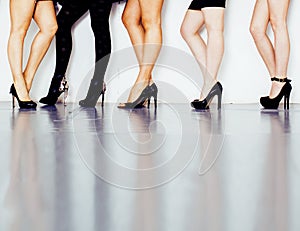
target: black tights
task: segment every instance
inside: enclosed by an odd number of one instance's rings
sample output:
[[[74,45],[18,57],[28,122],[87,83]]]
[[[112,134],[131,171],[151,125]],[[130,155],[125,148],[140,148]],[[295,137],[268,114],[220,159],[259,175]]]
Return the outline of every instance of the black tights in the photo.
[[[109,17],[112,5],[111,1],[103,0],[79,0],[81,1],[72,0],[64,2],[62,8],[57,17],[58,26],[58,30],[56,34],[56,66],[54,76],[65,75],[68,65],[72,49],[72,39],[71,30],[73,25],[89,10],[91,19],[91,25],[95,39],[95,64],[101,59],[100,65],[96,65],[95,71],[93,79],[102,82],[104,77],[109,59],[108,55],[111,53],[111,41],[109,27]],[[105,55],[106,59],[101,60]],[[84,49],[85,44],[82,44]]]

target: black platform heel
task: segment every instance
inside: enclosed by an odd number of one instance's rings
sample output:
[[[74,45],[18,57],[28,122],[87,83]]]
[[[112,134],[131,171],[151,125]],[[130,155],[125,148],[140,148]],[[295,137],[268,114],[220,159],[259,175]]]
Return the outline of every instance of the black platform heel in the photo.
[[[35,109],[37,106],[37,104],[31,100],[32,101],[21,101],[18,96],[17,92],[14,86],[14,84],[12,84],[10,90],[10,94],[12,94],[12,106],[14,109],[15,105],[15,98],[17,99],[20,109]]]
[[[197,99],[192,102],[191,101],[191,106],[196,109],[201,110],[205,110],[209,109],[209,106],[215,96],[218,96],[218,109],[221,109],[222,97],[223,88],[220,82],[217,82],[212,88],[205,99],[201,101]]]
[[[106,84],[103,82],[101,82],[101,83],[96,80],[93,80],[92,78],[90,85],[86,98],[78,102],[81,107],[95,107],[100,96],[102,95],[101,105],[103,108],[104,104],[104,101],[106,89]],[[102,89],[100,92],[99,89]]]
[[[124,103],[124,106],[119,105],[118,108],[125,109],[132,109],[143,108],[147,100],[147,106],[149,109],[150,105],[152,96],[154,99],[154,105],[156,110],[157,108],[157,101],[158,89],[155,83],[154,83],[145,88],[137,99],[133,102]]]
[[[269,96],[263,97],[260,98],[260,102],[262,106],[266,109],[278,109],[280,103],[283,97],[284,99],[284,108],[285,110],[289,110],[289,103],[290,95],[292,88],[291,83],[290,85],[291,80],[287,79],[288,78],[281,79],[274,77],[270,79],[272,80],[270,81],[275,81],[285,83],[282,88],[278,95],[274,98],[270,98]]]
[[[52,106],[56,104],[58,99],[63,92],[64,94],[63,102],[65,106],[65,101],[67,96],[68,90],[68,84],[66,79],[64,75],[57,75],[52,78],[51,83],[49,88],[48,93],[46,97],[41,98],[39,102],[45,104],[50,105]]]

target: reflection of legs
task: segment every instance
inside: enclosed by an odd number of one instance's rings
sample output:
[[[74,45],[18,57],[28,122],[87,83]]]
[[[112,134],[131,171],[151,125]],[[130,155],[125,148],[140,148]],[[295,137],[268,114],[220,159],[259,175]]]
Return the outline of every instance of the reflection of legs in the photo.
[[[109,60],[109,55],[111,51],[111,42],[109,26],[109,17],[112,5],[112,3],[105,0],[93,0],[89,7],[90,12],[92,29],[95,37],[95,53],[96,58],[95,63],[95,68],[94,75],[91,81],[87,95],[85,100],[80,101],[80,105],[86,107],[93,107],[95,106],[100,95],[105,93],[102,91],[103,87],[103,81]]]
[[[34,20],[35,20],[40,30],[34,39],[32,44],[29,58],[26,67],[24,71],[24,77],[26,82],[27,90],[30,91],[32,84],[33,79],[38,67],[46,53],[54,36],[57,29],[55,10],[52,1],[40,1],[35,4],[37,4],[34,16]]]
[[[68,3],[64,4],[57,18],[58,26],[58,30],[56,34],[56,63],[55,72],[53,77],[51,83],[47,96],[41,99],[40,102],[46,104],[52,105],[56,103],[58,98],[62,92],[62,89],[60,89],[61,83],[66,72],[68,65],[72,49],[72,36],[71,31],[72,27],[76,21],[86,13],[88,9],[88,4],[82,3]]]
[[[141,13],[141,22],[145,32],[144,37],[144,44],[143,48],[142,61],[139,73],[134,85],[131,90],[128,100],[130,102],[134,101],[141,93],[143,90],[149,83],[151,79],[152,70],[157,59],[160,51],[162,42],[161,19],[161,13],[163,2],[163,0],[155,0],[151,1],[145,0],[139,0],[139,2]]]
[[[222,59],[224,50],[224,41],[223,37],[224,19],[224,8],[214,8],[211,7],[207,8],[203,8],[202,11],[188,10],[182,25],[181,29],[181,33],[183,37],[189,46],[192,52],[200,66],[202,73],[204,77],[204,83],[200,98],[203,99],[207,94],[210,89],[215,82],[217,78],[217,76]],[[201,37],[199,31],[205,22],[208,36],[207,46]]]
[[[26,84],[22,70],[23,50],[24,40],[28,29],[31,22],[32,16],[34,9],[34,0],[29,1],[27,0],[20,0],[16,1],[16,0],[10,2],[11,29],[8,44],[8,56],[13,78],[15,85],[16,90],[21,101],[30,101],[29,94],[26,87]]]

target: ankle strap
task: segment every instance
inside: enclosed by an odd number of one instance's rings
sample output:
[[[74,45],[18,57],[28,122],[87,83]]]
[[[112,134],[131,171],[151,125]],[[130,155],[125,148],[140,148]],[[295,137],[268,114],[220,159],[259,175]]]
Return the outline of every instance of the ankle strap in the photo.
[[[286,77],[287,78],[280,78],[274,77],[270,79],[272,80],[270,81],[284,82],[291,82],[291,80]]]

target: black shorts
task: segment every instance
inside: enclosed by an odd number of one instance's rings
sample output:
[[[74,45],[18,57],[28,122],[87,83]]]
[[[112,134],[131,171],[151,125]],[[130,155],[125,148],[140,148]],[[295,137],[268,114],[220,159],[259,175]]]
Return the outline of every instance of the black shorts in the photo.
[[[189,10],[201,10],[202,8],[209,7],[220,7],[225,8],[226,0],[193,0],[190,5],[189,8]]]

